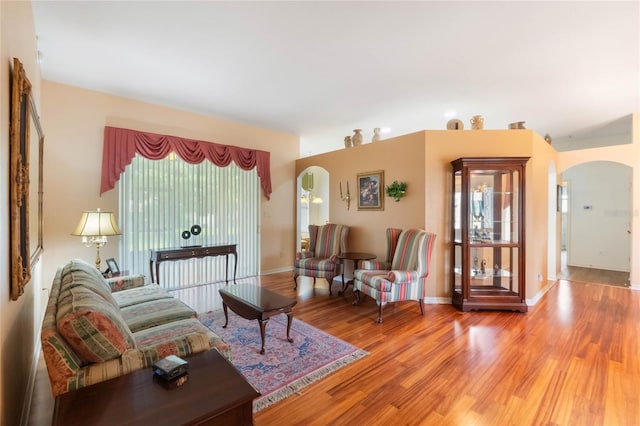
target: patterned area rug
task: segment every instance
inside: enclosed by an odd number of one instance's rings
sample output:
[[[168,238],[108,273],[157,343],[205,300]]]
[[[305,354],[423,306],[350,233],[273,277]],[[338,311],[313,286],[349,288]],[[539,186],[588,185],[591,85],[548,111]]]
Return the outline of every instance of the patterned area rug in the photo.
[[[289,343],[286,339],[287,316],[283,314],[270,318],[266,326],[265,355],[260,355],[261,341],[258,320],[248,321],[229,311],[229,326],[224,330],[224,314],[221,309],[199,315],[201,322],[212,330],[230,344],[233,358],[233,364],[262,395],[254,401],[254,413],[302,390],[306,386],[326,376],[342,367],[367,355],[367,352],[299,320],[294,317],[290,334],[294,343]]]

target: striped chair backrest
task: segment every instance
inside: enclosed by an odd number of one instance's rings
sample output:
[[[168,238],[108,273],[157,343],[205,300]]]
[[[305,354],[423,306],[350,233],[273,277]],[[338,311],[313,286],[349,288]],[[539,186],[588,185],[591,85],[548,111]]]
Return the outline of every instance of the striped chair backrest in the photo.
[[[420,246],[426,235],[426,231],[417,228],[413,228],[401,232],[398,241],[392,263],[392,270],[417,270]]]
[[[429,269],[430,267],[431,257],[436,236],[436,234],[429,232],[425,232],[424,238],[422,239],[418,257],[418,265],[417,269],[420,276],[427,277],[430,271]]]
[[[326,258],[336,255],[346,250],[346,234],[348,227],[344,225],[336,224],[326,224],[318,227],[317,232],[317,237],[315,243],[315,257]],[[311,234],[311,225],[310,227],[310,236]]]
[[[393,261],[393,260],[397,245],[402,229],[396,228],[387,228],[386,232],[387,238],[387,252],[386,250],[387,256],[386,260],[390,265]]]
[[[316,245],[318,230],[320,226],[318,225],[309,225],[308,230],[309,228],[309,251],[313,251],[315,256]]]

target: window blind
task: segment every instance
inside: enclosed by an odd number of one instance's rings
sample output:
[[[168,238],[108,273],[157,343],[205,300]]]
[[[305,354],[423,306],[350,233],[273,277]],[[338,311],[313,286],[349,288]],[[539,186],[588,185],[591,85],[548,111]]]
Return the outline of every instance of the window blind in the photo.
[[[150,250],[194,245],[237,244],[238,258],[237,277],[256,276],[259,270],[259,206],[260,196],[259,181],[256,170],[244,171],[232,163],[226,167],[219,167],[207,161],[197,164],[188,164],[172,153],[162,160],[150,160],[136,155],[119,180],[119,222],[123,233],[120,239],[119,253],[122,269],[150,276],[149,264]],[[168,289],[182,288],[194,285],[225,280],[225,256],[163,262],[160,266],[161,285]],[[231,276],[233,268],[233,256],[229,256],[229,270]],[[197,225],[201,230],[197,236],[190,232]]]

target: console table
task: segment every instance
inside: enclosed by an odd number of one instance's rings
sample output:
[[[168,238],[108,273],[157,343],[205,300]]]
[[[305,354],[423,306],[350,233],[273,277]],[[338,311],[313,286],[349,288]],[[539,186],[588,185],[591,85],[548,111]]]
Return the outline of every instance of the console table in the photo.
[[[236,369],[233,365],[216,350],[213,349],[185,358],[189,363],[189,376],[186,383],[176,389],[167,389],[160,384],[155,382],[151,368],[140,370],[103,382],[56,396],[52,424],[56,426],[93,425],[152,425],[157,426],[172,425],[219,425],[223,424],[244,425],[253,425],[253,400],[260,395]]]
[[[229,264],[228,260],[229,254],[233,254],[234,258],[234,266],[233,281],[235,284],[237,265],[237,252],[236,248],[237,244],[220,244],[208,246],[198,246],[174,248],[151,250],[150,261],[150,267],[151,281],[160,285],[159,274],[159,266],[161,262],[184,260],[194,258],[200,258],[214,256],[226,256],[226,265],[225,274],[226,282],[228,285],[229,279],[229,273],[228,275]],[[155,276],[154,273],[154,262],[155,264]]]

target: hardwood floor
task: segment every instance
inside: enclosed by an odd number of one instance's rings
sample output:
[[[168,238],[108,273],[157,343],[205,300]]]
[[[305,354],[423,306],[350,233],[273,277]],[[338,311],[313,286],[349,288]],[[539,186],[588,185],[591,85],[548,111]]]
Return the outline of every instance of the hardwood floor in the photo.
[[[573,281],[596,283],[626,287],[630,287],[629,274],[628,272],[606,270],[572,266],[562,270],[561,273],[561,278]]]
[[[640,425],[640,293],[626,288],[560,279],[527,314],[489,311],[463,313],[448,305],[426,305],[423,317],[416,302],[389,304],[384,311],[382,324],[376,324],[377,308],[371,298],[364,298],[360,306],[352,306],[353,294],[350,288],[344,297],[335,295],[339,284],[334,284],[334,295],[329,297],[326,281],[319,279],[314,291],[311,279],[301,277],[296,292],[289,272],[248,279],[274,291],[298,298],[294,316],[368,351],[368,356],[303,389],[300,393],[255,414],[255,425],[352,425],[356,424],[379,425],[395,424],[420,425]],[[220,305],[216,283],[175,293],[200,311],[217,309]],[[37,384],[32,415],[50,420],[51,408],[40,394],[51,391]],[[38,420],[35,424],[48,424],[46,420]]]

